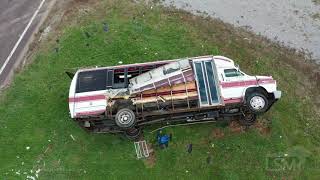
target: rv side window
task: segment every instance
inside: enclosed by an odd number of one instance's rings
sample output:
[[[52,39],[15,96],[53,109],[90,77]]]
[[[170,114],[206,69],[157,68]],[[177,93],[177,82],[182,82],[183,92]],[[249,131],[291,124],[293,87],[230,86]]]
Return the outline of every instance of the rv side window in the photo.
[[[113,84],[113,88],[117,89],[118,88],[125,88],[125,84],[126,86],[125,81],[126,77],[125,76],[125,69],[115,69],[114,71]]]
[[[225,76],[226,77],[231,77],[242,76],[241,72],[240,72],[236,69],[226,69],[224,70]]]
[[[94,71],[80,72],[78,76],[77,86],[76,91],[76,93],[86,92],[93,91],[105,90],[106,88],[106,70],[96,70]]]
[[[140,74],[140,68],[138,67],[132,67],[128,68],[127,78],[128,80],[137,76]]]
[[[107,78],[106,85],[107,89],[112,88],[113,76],[113,70],[109,69],[107,72]]]

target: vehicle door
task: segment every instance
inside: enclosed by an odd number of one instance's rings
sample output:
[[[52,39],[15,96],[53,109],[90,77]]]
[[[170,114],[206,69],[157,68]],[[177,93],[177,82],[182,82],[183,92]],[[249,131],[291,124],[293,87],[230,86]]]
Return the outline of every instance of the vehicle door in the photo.
[[[199,59],[193,60],[193,67],[195,75],[195,77],[197,85],[197,89],[199,98],[199,102],[200,106],[213,106],[221,104],[221,98],[220,90],[218,84],[217,73],[215,64],[212,58],[205,58],[203,59]]]
[[[104,112],[106,108],[105,92],[106,88],[106,82],[107,70],[92,70],[94,71],[90,71],[80,72],[78,76],[76,88],[76,92],[73,101],[74,101],[75,111],[75,116],[86,115],[99,114]]]
[[[242,98],[243,92],[243,91],[245,88],[245,84],[244,79],[245,81],[245,75],[242,73],[236,68],[225,68],[227,69],[223,69],[223,70],[220,74],[222,78],[221,86],[222,88],[222,97],[223,95],[224,99],[237,98]]]

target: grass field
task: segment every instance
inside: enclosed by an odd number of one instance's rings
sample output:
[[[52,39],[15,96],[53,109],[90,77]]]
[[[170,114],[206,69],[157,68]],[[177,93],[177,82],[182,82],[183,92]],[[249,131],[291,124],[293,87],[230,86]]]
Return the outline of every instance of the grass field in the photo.
[[[315,101],[318,97],[318,80],[311,77],[307,67],[297,63],[304,58],[293,52],[243,30],[234,28],[217,20],[192,15],[172,8],[168,9],[152,4],[135,4],[129,1],[100,1],[95,3],[83,4],[78,8],[71,7],[69,12],[55,31],[51,32],[47,40],[42,42],[32,57],[32,63],[16,76],[10,88],[3,92],[0,101],[0,178],[5,179],[25,179],[28,175],[42,179],[194,179],[317,179],[320,175],[319,167],[320,159],[319,109]],[[79,67],[116,65],[120,61],[131,63],[204,55],[208,54],[223,55],[234,59],[244,71],[250,74],[271,75],[278,80],[279,89],[283,90],[283,98],[272,107],[271,111],[260,117],[257,126],[244,130],[236,130],[223,123],[168,128],[164,131],[173,134],[173,140],[166,150],[155,149],[155,159],[145,161],[136,159],[133,143],[118,136],[103,134],[89,134],[80,129],[68,116],[68,88],[71,80],[64,74],[65,70]],[[148,142],[152,142],[156,134],[149,133],[157,127],[149,127],[143,132]],[[186,146],[193,143],[193,153],[187,153]],[[104,31],[104,24],[108,25],[108,31]],[[75,141],[70,136],[74,137]]]

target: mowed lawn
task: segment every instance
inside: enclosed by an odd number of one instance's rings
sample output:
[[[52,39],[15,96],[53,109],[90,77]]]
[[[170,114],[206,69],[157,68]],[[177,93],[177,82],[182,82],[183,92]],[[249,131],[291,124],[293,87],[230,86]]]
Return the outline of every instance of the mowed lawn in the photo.
[[[26,179],[26,176],[43,179],[302,179],[319,177],[319,139],[319,116],[315,110],[312,98],[314,86],[307,79],[305,74],[290,65],[290,60],[300,57],[263,39],[232,27],[221,22],[203,17],[194,16],[188,13],[151,4],[137,4],[127,1],[100,1],[96,3],[83,5],[83,9],[71,7],[72,11],[59,27],[59,35],[52,31],[47,40],[41,43],[40,49],[35,53],[32,64],[16,75],[11,87],[2,93],[0,101],[0,179]],[[165,132],[174,134],[168,149],[162,150],[155,148],[155,157],[151,160],[137,160],[133,143],[117,135],[101,134],[87,134],[70,119],[68,109],[68,88],[71,81],[64,71],[81,67],[117,65],[120,60],[125,64],[203,55],[223,55],[234,59],[247,74],[271,75],[278,80],[279,89],[283,90],[283,98],[273,106],[269,112],[259,117],[259,125],[240,131],[230,127],[225,123],[207,124],[166,128]],[[154,143],[155,134],[150,132],[158,126],[145,128],[144,135],[149,143]],[[188,154],[186,146],[193,143],[193,151]]]

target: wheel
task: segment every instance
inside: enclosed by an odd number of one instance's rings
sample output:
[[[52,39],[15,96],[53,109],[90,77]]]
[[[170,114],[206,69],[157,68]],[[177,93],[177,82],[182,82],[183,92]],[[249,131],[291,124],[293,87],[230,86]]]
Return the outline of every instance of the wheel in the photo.
[[[267,111],[269,106],[269,102],[265,95],[264,95],[261,93],[257,92],[253,92],[253,93],[246,97],[246,103],[249,108],[251,112],[257,114],[262,113]]]
[[[241,125],[245,126],[249,126],[253,125],[256,121],[256,114],[252,113],[249,109],[243,109],[242,112],[242,114],[239,121]]]
[[[133,111],[127,108],[122,108],[124,109],[120,109],[117,113],[115,117],[115,121],[117,125],[121,128],[125,128],[126,129],[134,126],[136,119],[135,120],[135,115]]]
[[[127,138],[131,140],[136,140],[140,137],[142,133],[142,129],[140,128],[131,128],[127,130],[124,132],[124,133]]]

